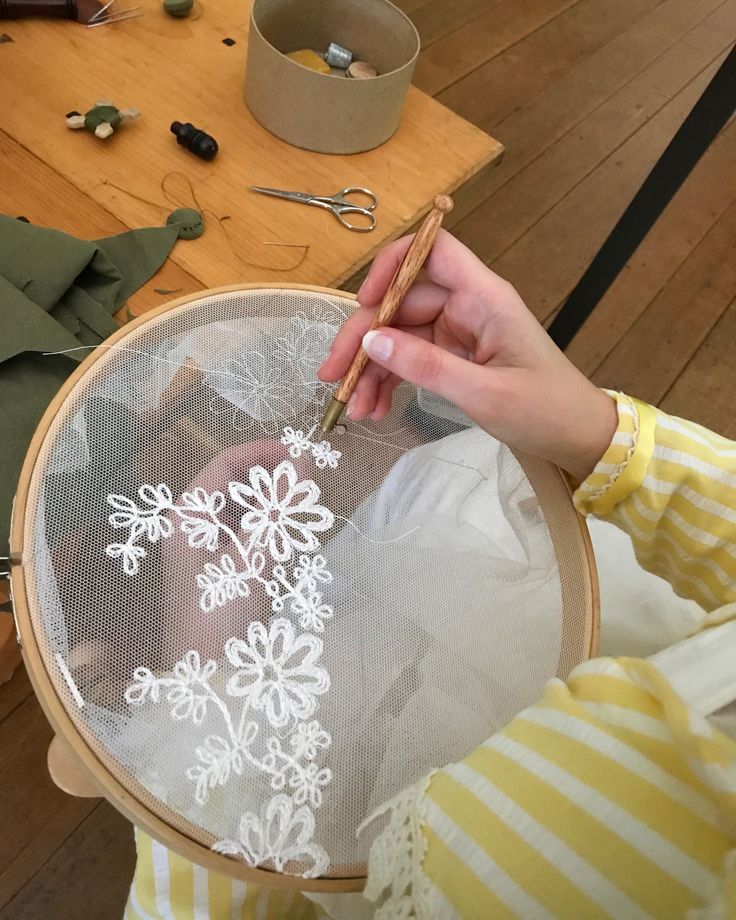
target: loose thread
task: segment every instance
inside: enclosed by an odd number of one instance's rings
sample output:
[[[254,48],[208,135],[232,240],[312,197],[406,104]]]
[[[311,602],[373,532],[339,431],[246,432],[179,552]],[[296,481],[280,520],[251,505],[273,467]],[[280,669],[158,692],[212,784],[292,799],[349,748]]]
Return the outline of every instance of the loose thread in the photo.
[[[343,521],[350,526],[353,527],[360,537],[370,543],[381,546],[397,543],[407,538],[420,530],[419,524],[407,532],[395,538],[387,540],[377,540],[369,537],[350,519],[342,515],[334,513],[334,517]]]
[[[167,204],[161,204],[142,197],[118,185],[106,178],[98,184],[108,186],[127,195],[129,197],[141,203],[164,210],[168,209],[169,205]]]
[[[85,705],[83,698],[61,653],[55,653],[55,659],[62,675],[77,705],[81,710]]]
[[[365,434],[360,434],[354,429],[347,429],[346,433],[359,440],[385,447],[391,448],[398,451],[404,450],[402,446],[376,437],[370,437]],[[400,429],[398,433],[399,433],[406,429]]]
[[[296,271],[305,261],[309,253],[310,245],[306,244],[274,242],[262,242],[260,245],[302,249],[302,255],[296,264],[286,268],[254,262],[244,259],[236,251],[224,222],[233,218],[229,215],[221,217],[210,209],[202,206],[198,199],[191,181],[187,175],[178,171],[172,171],[163,177],[159,186],[167,203],[163,204],[140,196],[106,178],[102,180],[101,185],[106,185],[122,193],[139,202],[165,211],[170,207],[189,207],[191,203],[205,216],[209,216],[218,224],[232,256],[243,266],[281,273]],[[191,198],[190,204],[182,200],[167,188],[167,183],[171,186],[171,180],[182,179]]]
[[[173,361],[141,350],[119,345],[111,345],[100,343],[95,345],[79,346],[52,352],[43,352],[41,356],[54,356],[63,355],[82,350],[92,350],[101,349],[116,350],[148,359],[179,370],[188,366],[180,361]],[[202,367],[198,369],[193,368],[188,368],[192,373],[196,372],[205,375],[232,379],[238,381],[242,380],[242,376],[232,371]],[[297,411],[293,410],[292,418],[296,416]],[[259,352],[251,352],[251,354],[262,354]]]
[[[110,345],[103,343],[94,345],[80,346],[53,352],[43,352],[42,356],[58,356],[82,350],[92,350],[101,349],[116,350],[135,355],[178,369],[186,367],[181,361],[174,361],[140,350],[120,345]],[[230,378],[237,380],[241,379],[240,375],[231,371],[216,369],[209,369],[205,367],[198,370],[206,375]],[[189,368],[194,373],[196,368]]]

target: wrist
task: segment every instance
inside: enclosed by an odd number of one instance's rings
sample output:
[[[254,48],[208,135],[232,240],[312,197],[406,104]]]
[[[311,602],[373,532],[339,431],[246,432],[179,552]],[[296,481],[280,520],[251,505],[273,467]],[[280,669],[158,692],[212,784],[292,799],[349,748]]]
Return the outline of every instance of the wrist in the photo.
[[[589,389],[584,400],[576,400],[576,412],[566,449],[558,464],[580,483],[587,479],[610,445],[618,426],[618,415],[615,401],[610,395],[587,382]]]

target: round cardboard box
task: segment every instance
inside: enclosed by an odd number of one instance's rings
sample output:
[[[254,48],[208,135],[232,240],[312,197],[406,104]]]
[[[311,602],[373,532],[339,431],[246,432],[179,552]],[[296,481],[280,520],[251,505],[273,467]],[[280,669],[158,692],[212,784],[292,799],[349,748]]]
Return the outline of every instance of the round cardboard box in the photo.
[[[378,146],[389,138],[398,126],[402,104],[410,84],[420,45],[418,33],[409,19],[388,0],[255,0],[252,6],[245,83],[245,100],[254,117],[270,132],[293,145],[318,152],[342,154],[361,152]],[[376,67],[379,77],[358,80],[339,75],[316,73],[284,56],[290,52],[305,47],[324,53],[331,41],[352,51],[355,60],[364,60]]]

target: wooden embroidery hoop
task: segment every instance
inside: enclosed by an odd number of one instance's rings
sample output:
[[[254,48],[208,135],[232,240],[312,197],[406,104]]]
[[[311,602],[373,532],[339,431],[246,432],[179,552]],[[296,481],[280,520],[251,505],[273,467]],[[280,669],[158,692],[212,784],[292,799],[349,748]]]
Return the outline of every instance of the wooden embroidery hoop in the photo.
[[[43,460],[42,450],[50,427],[68,397],[92,367],[111,358],[115,351],[105,347],[93,351],[70,376],[49,406],[34,435],[25,460],[16,493],[10,539],[11,587],[16,624],[25,664],[37,697],[56,735],[50,747],[48,760],[51,776],[59,787],[72,795],[105,797],[116,809],[145,832],[185,858],[213,872],[272,887],[329,893],[360,892],[365,882],[364,867],[356,866],[356,874],[350,877],[309,879],[252,867],[212,851],[144,806],[129,786],[123,785],[103,758],[93,751],[56,691],[40,649],[30,612],[34,602],[24,571],[23,552],[26,530],[29,525],[28,505],[34,494],[34,473]],[[599,632],[599,592],[593,550],[585,522],[572,505],[572,489],[564,474],[550,463],[514,452],[539,500],[551,535],[560,574],[563,612],[561,652],[558,673],[563,678],[580,659],[596,655]],[[105,346],[115,346],[140,327],[162,315],[206,297],[253,290],[292,290],[356,300],[353,294],[318,286],[281,283],[265,285],[247,284],[222,287],[187,295],[133,320],[106,340]],[[565,651],[573,645],[584,650],[571,661]]]

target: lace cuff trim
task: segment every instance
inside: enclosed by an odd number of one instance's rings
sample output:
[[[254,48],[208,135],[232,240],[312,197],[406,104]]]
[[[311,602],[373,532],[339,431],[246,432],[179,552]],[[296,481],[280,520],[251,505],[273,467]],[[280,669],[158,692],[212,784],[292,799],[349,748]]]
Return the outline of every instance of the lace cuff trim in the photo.
[[[638,444],[640,429],[639,413],[634,402],[626,394],[605,390],[615,400],[618,416],[618,426],[612,442],[590,475],[578,488],[574,497],[576,506],[581,513],[588,513],[601,498],[612,489],[628,466]],[[625,455],[621,458],[621,449],[625,449]]]
[[[430,884],[423,871],[423,861],[428,846],[422,828],[426,824],[423,803],[434,771],[417,783],[404,790],[372,814],[357,830],[358,835],[377,818],[388,814],[388,823],[375,839],[369,853],[367,882],[363,894],[368,900],[379,903],[374,916],[375,920],[431,920],[429,897]]]

